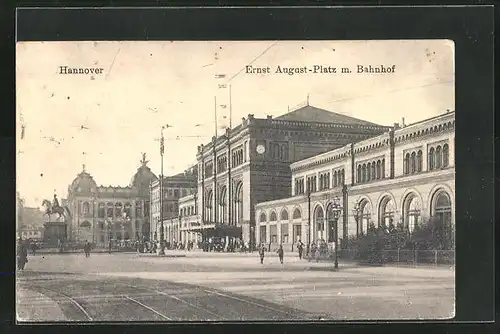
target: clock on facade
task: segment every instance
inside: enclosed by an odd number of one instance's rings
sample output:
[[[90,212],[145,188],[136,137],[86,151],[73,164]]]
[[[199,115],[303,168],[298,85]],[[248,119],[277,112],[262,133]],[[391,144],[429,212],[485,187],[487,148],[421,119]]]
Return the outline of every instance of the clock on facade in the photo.
[[[265,146],[260,144],[261,145],[257,145],[256,150],[258,154],[262,154],[266,151]]]

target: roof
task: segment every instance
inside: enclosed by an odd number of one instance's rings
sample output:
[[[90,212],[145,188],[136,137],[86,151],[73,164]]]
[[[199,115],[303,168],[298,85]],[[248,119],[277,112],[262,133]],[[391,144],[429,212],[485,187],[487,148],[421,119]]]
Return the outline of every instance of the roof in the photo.
[[[356,125],[377,126],[377,124],[373,123],[363,120],[318,108],[313,106],[308,105],[289,112],[279,117],[275,118],[279,120],[290,121],[319,122],[324,123],[332,123]]]

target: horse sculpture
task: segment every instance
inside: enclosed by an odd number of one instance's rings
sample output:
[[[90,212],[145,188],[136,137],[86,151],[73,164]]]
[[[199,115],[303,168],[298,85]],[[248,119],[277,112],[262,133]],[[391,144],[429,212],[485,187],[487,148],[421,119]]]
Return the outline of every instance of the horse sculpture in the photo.
[[[49,216],[49,222],[50,220],[50,216],[54,214],[59,214],[58,218],[59,220],[63,217],[64,217],[65,221],[67,217],[71,217],[71,214],[67,206],[53,206],[51,202],[49,200],[45,199],[42,203],[43,204],[41,205],[45,207],[45,214]]]

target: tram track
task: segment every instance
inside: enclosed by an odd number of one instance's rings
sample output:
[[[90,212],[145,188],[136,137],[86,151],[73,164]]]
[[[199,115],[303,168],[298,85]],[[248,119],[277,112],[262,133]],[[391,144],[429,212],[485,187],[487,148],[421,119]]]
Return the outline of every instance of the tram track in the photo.
[[[49,298],[54,299],[53,293],[63,297],[63,299],[68,300],[75,307],[80,311],[80,313],[84,315],[86,319],[83,321],[90,321],[90,322],[94,321],[93,317],[91,317],[87,310],[77,301],[71,296],[64,293],[58,290],[49,288],[44,286],[36,285],[38,284],[28,283],[24,282],[23,284],[30,288],[34,288],[34,290],[39,292],[44,295],[45,295]],[[47,294],[42,292],[43,290],[48,291],[52,294],[52,297],[47,295]],[[61,306],[60,302],[55,301],[60,305]]]
[[[173,282],[135,279],[96,278],[83,275],[78,275],[71,278],[45,280],[41,279],[36,279],[32,282],[26,280],[18,284],[34,287],[41,293],[50,297],[57,302],[71,321],[198,321],[270,320],[302,320],[307,318],[303,311],[291,309],[249,297],[237,295],[200,286]],[[71,308],[60,301],[62,297],[72,304]],[[40,299],[38,305],[43,308],[44,300]],[[42,289],[51,293],[43,293]]]

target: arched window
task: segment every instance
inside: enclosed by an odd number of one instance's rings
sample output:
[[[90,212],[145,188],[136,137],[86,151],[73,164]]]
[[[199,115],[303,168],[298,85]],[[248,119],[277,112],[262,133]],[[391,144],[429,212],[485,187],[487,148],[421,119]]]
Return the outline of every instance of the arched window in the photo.
[[[443,147],[443,153],[442,151],[443,157],[443,167],[448,167],[449,163],[449,148],[448,144],[445,144]]]
[[[243,219],[243,183],[239,182],[236,188],[235,200],[235,204],[233,208],[234,215],[233,216],[236,224],[241,224]]]
[[[379,226],[383,226],[384,224],[387,228],[393,220],[395,210],[395,206],[391,198],[387,196],[381,201],[380,210],[380,215]]]
[[[376,165],[375,160],[373,163],[372,161],[371,168],[371,175],[372,173],[371,179],[374,180],[376,179]]]
[[[281,221],[287,221],[289,218],[288,211],[285,209],[284,208],[281,212],[281,218],[280,216]]]
[[[301,212],[299,208],[296,208],[293,213],[293,219],[300,219],[301,217]]]
[[[410,194],[407,198],[405,205],[405,209],[404,222],[405,228],[408,229],[409,233],[413,232],[416,226],[420,223],[421,211],[421,205],[420,201],[416,195]]]
[[[214,219],[213,214],[213,194],[212,190],[209,190],[206,197],[205,209],[206,207],[205,214],[205,220],[209,222],[213,222]]]
[[[227,211],[227,204],[226,206],[227,200],[227,189],[224,185],[224,187],[222,187],[219,201],[218,216],[219,214],[218,221],[221,223],[226,223]]]
[[[441,168],[442,164],[442,157],[441,150],[441,146],[439,146],[436,148],[435,163],[436,168]]]
[[[371,207],[368,201],[364,200],[360,205],[360,211],[358,219],[358,222],[359,234],[365,234],[367,233],[371,218]]]
[[[417,172],[421,172],[422,170],[422,152],[420,149],[417,154]]]
[[[366,164],[363,164],[362,167],[362,178],[361,182],[366,182]]]
[[[106,214],[107,212],[107,217],[111,218],[112,216],[113,218],[114,204],[112,202],[108,202],[107,205],[106,212],[107,210]]]
[[[381,177],[381,161],[379,160],[377,161],[376,172],[376,179],[380,179]]]
[[[98,218],[104,218],[105,216],[105,204],[101,202],[98,205]]]
[[[404,161],[404,174],[409,174],[410,157],[410,155],[408,152],[405,156]]]
[[[411,163],[410,163],[411,165],[411,172],[412,174],[416,172],[416,153],[414,152],[412,152],[411,157],[411,161],[410,159]]]
[[[358,165],[357,170],[357,183],[360,183],[361,181],[361,165]]]
[[[325,231],[324,212],[322,208],[323,207],[318,206],[315,210],[314,215],[314,225],[316,228],[317,233],[315,239],[318,240],[326,239]]]
[[[80,225],[82,228],[89,229],[91,228],[91,223],[87,221],[83,221]]]
[[[442,237],[443,245],[443,249],[452,249],[454,246],[454,235],[451,216],[452,212],[452,209],[450,197],[447,192],[440,190],[434,197],[434,209],[433,211],[434,219],[436,219],[436,225]]]
[[[433,170],[434,169],[435,159],[435,151],[433,147],[429,150],[428,163],[428,168],[429,170]]]
[[[119,218],[123,216],[122,211],[123,207],[122,203],[118,202],[115,205],[115,215],[118,219]]]
[[[367,170],[366,181],[370,181],[371,179],[371,163],[368,163],[367,166]]]
[[[90,211],[90,207],[88,202],[84,202],[83,204],[82,211],[83,214],[88,215]]]
[[[265,213],[263,211],[260,216],[259,222],[265,222],[267,221],[267,217]]]
[[[381,178],[385,178],[385,159],[386,158],[382,159],[381,164]]]
[[[336,170],[334,173],[333,184],[334,182],[333,186],[336,187],[338,186],[338,174]]]
[[[270,217],[270,221],[272,222],[277,221],[277,216],[275,211],[272,211]]]
[[[341,185],[344,185],[345,183],[345,171],[346,170],[342,169],[341,174]]]

